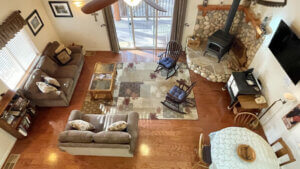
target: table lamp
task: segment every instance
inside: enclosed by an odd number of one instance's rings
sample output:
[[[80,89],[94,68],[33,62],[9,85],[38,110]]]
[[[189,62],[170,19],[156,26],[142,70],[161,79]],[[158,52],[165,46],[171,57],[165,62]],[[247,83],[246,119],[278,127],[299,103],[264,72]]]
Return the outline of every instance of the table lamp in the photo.
[[[259,120],[260,119],[273,107],[276,103],[280,101],[283,105],[288,102],[285,100],[291,101],[295,101],[296,99],[296,98],[293,94],[289,93],[284,93],[283,97],[287,100],[280,99],[276,100],[271,104],[271,107],[270,105],[264,113],[263,111],[263,114],[259,116]]]

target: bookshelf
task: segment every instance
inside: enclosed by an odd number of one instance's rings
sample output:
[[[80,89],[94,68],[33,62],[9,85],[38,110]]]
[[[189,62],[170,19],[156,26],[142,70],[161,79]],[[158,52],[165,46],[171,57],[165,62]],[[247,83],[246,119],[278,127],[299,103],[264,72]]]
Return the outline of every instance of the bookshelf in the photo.
[[[2,97],[0,101],[0,127],[12,135],[19,139],[26,137],[34,119],[36,117],[36,113],[35,106],[31,104],[30,100],[27,99],[23,96],[22,95],[11,90],[8,90]]]

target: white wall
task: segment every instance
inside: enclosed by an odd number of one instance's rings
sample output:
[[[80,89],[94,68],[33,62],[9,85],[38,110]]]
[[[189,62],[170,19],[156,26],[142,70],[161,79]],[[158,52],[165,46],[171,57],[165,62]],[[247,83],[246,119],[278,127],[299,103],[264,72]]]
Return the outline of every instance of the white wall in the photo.
[[[297,8],[300,6],[300,1],[288,1],[288,5],[283,8],[270,8],[259,6],[258,11],[259,9],[264,16],[272,16],[272,20],[270,24],[273,31],[272,34],[268,35],[265,40],[261,47],[257,53],[251,65],[250,66],[255,68],[255,72],[259,77],[263,84],[263,92],[267,99],[270,105],[273,101],[283,97],[284,92],[289,92],[293,94],[300,100],[300,82],[296,85],[293,84],[276,59],[268,47],[271,39],[281,19],[282,19],[289,25],[290,25],[295,32],[300,32],[300,13]],[[282,137],[288,144],[297,160],[297,161],[288,165],[282,168],[293,169],[299,168],[300,164],[300,126],[299,124],[290,130],[287,130],[283,123],[281,118],[286,114],[297,104],[299,104],[299,100],[298,102],[289,102],[283,106],[280,102],[276,105],[263,117],[262,122],[265,133],[270,144],[280,137]]]
[[[110,47],[106,27],[101,27],[101,24],[105,23],[103,18],[102,11],[97,11],[98,15],[98,22],[95,22],[94,16],[85,14],[81,12],[80,7],[76,7],[70,0],[69,4],[74,17],[54,17],[49,4],[47,0],[41,0],[48,15],[55,27],[63,43],[67,45],[74,43],[84,45],[85,49],[87,50],[110,51]]]
[[[44,26],[36,36],[33,35],[27,25],[26,24],[25,29],[32,40],[36,46],[39,52],[41,53],[44,48],[49,41],[60,40],[45,11],[41,2],[37,0],[25,0],[27,1],[21,0],[23,1],[17,0],[0,0],[0,5],[1,3],[0,10],[0,23],[2,23],[8,15],[9,16],[13,11],[17,10],[21,10],[21,15],[26,19],[34,9],[38,9],[37,10],[44,24]],[[4,130],[0,129],[0,169],[3,164],[5,160],[13,146],[16,140],[16,138],[15,138],[6,132]],[[1,80],[0,79],[0,93],[6,92],[7,88]]]
[[[36,8],[44,24],[44,26],[36,36],[33,35],[27,25],[26,24],[25,29],[28,33],[28,34],[33,41],[39,51],[40,52],[41,52],[49,41],[58,40],[59,40],[59,38],[46,13],[40,1],[34,0],[28,0],[24,1],[16,0],[0,0],[1,7],[0,14],[0,22],[2,23],[6,17],[10,15],[13,11],[17,10],[21,10],[21,15],[26,19],[31,13]]]

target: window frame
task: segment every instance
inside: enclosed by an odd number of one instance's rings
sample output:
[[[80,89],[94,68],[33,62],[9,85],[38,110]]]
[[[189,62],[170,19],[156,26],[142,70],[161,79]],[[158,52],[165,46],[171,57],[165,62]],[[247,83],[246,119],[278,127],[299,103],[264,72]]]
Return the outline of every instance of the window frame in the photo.
[[[22,77],[18,82],[14,88],[11,88],[5,81],[0,78],[3,83],[9,88],[13,90],[17,90],[18,89],[22,86],[23,86],[26,81],[35,67],[35,66],[39,60],[40,56],[40,53],[32,39],[29,35],[28,31],[24,28],[23,28],[16,34],[21,33],[22,33],[23,39],[24,37],[26,39],[26,43],[31,43],[29,44],[33,51],[34,51],[35,55],[27,69],[26,70],[17,58],[9,48],[5,46],[6,50],[7,50],[12,58],[24,72],[23,76]],[[1,48],[0,50],[2,50]]]

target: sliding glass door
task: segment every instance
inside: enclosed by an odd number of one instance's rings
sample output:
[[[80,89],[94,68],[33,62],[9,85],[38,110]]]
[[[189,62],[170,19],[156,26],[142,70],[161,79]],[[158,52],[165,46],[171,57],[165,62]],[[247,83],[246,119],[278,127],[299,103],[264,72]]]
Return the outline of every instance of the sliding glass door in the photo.
[[[167,43],[170,38],[172,21],[172,17],[174,5],[174,0],[156,0],[157,3],[168,11],[166,12],[160,12],[148,5],[143,1],[137,6],[133,7],[128,6],[124,1],[119,1],[112,5],[116,30],[119,42],[120,48],[123,49],[154,49],[165,48]]]

